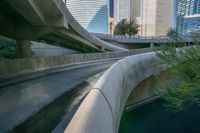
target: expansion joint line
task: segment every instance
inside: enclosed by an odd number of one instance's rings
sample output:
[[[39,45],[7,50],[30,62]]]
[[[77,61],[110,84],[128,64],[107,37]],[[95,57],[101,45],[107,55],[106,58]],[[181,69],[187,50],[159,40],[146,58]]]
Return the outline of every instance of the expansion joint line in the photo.
[[[92,88],[98,90],[99,92],[100,90],[100,92],[103,96],[108,104],[109,107],[112,114],[113,114],[111,106],[108,101],[106,97],[102,91],[101,89],[97,88]]]
[[[109,104],[108,100],[104,94],[101,89],[97,88],[92,88],[98,90],[99,92],[100,90],[100,92],[103,96],[107,103],[110,109],[112,116],[113,125],[114,125],[114,118],[112,109],[110,103]],[[114,133],[114,128],[113,131]],[[113,126],[113,127],[114,127],[115,126]]]

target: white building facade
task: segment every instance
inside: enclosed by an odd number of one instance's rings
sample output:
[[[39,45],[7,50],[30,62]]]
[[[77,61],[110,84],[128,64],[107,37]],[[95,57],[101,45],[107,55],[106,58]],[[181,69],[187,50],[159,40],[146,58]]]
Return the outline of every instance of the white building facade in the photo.
[[[133,13],[131,14],[136,14],[131,16],[131,19],[136,18],[138,22],[140,25],[140,30],[139,35],[144,36],[164,36],[168,33],[167,32],[172,25],[173,13],[173,9],[174,5],[173,4],[173,0],[133,0],[134,2],[130,4],[133,5],[140,5],[135,7],[140,7],[140,9],[136,9],[134,10],[138,13]],[[135,6],[130,6],[133,7]],[[139,13],[140,15],[137,14]]]
[[[173,0],[114,0],[114,14],[115,26],[120,20],[125,19],[130,20],[135,18],[137,22],[140,26],[139,36],[165,36],[167,32],[172,25],[173,13]]]
[[[123,19],[131,20],[130,19],[130,1],[132,0],[114,0],[114,21],[115,25]]]
[[[109,0],[66,0],[66,3],[67,7],[73,16],[79,23],[82,26],[87,30],[90,32],[97,33],[101,33],[108,34],[109,28]]]

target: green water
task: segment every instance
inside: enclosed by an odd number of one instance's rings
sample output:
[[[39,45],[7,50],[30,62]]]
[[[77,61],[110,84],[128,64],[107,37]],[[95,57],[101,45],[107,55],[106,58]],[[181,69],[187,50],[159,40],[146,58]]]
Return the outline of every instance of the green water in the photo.
[[[159,101],[154,102],[143,107],[123,114],[121,121],[119,132],[120,133],[200,133],[200,107],[196,106],[195,105],[189,108],[184,111],[178,113],[174,113],[169,111],[163,106],[163,101],[161,100],[157,100]]]

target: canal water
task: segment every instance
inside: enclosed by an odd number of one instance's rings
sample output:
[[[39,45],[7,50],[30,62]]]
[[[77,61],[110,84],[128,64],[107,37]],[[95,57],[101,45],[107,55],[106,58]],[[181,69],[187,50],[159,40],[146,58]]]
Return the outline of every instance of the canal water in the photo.
[[[119,133],[200,133],[200,108],[196,105],[193,106],[183,111],[178,113],[174,113],[170,111],[167,110],[163,105],[164,101],[160,99],[152,103],[137,109],[133,110],[129,112],[124,112],[122,117],[120,126],[119,131]]]
[[[126,104],[126,106],[123,114],[121,120],[119,131],[119,133],[200,133],[200,108],[198,105],[194,105],[188,108],[181,112],[175,113],[169,110],[164,106],[165,102],[165,101],[160,98],[155,101],[145,105],[141,106],[132,106],[138,103],[143,99],[147,98],[147,101],[149,96],[154,96],[154,93],[159,89],[163,90],[162,87],[163,86],[162,81],[168,81],[171,83],[176,84],[180,82],[177,77],[172,76],[169,72],[170,71],[165,71],[158,74],[160,75],[150,77],[141,82],[138,86],[135,87]],[[154,91],[151,90],[156,90]]]

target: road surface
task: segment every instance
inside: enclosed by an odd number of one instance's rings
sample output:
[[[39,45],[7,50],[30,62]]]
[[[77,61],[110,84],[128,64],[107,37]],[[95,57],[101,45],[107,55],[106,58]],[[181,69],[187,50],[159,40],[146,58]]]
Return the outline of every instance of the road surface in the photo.
[[[21,123],[35,113],[64,93],[83,81],[96,74],[110,67],[113,63],[118,60],[111,60],[113,61],[108,61],[86,64],[74,67],[73,66],[69,67],[65,70],[57,72],[36,78],[30,79],[23,82],[16,83],[5,87],[0,89],[0,132],[6,132],[10,130]]]

